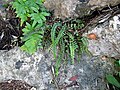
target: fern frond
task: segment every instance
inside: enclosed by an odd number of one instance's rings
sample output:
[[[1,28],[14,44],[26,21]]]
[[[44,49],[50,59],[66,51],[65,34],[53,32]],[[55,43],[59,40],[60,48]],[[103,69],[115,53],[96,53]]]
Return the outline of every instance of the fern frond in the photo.
[[[53,44],[55,41],[55,37],[56,39],[55,35],[57,34],[55,34],[58,26],[62,26],[61,25],[60,23],[55,23],[52,28],[51,31],[51,39]]]
[[[72,64],[74,64],[74,62],[75,50],[76,49],[75,46],[74,40],[75,42],[74,37],[74,35],[73,37],[71,33],[68,33],[69,39],[70,39],[69,43],[70,55],[70,56],[72,60]]]
[[[60,41],[60,44],[59,55],[57,59],[56,58],[55,69],[55,73],[57,77],[59,73],[59,69],[61,65],[61,63],[65,54],[65,44],[63,39],[64,38],[60,39],[59,43]]]
[[[59,33],[58,31],[58,36],[56,38],[56,33],[57,27],[61,26],[63,24],[57,23],[55,23],[52,28],[51,30],[51,34],[52,46],[54,58],[56,58],[57,49],[56,51],[56,49],[60,39],[63,37],[65,29],[64,25],[60,31]]]

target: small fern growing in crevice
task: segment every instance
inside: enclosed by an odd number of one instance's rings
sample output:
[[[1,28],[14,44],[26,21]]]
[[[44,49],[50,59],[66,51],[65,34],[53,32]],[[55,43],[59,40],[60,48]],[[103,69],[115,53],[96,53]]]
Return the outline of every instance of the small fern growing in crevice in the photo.
[[[73,64],[74,64],[76,52],[77,53],[81,54],[84,51],[88,52],[87,48],[88,42],[87,44],[87,39],[81,36],[81,35],[83,32],[84,31],[80,32],[80,31],[84,26],[83,22],[79,19],[70,19],[66,20],[54,19],[49,22],[49,20],[46,20],[46,16],[48,16],[50,15],[47,11],[43,5],[43,1],[45,0],[14,0],[16,1],[12,2],[12,7],[17,15],[18,19],[19,17],[21,21],[21,26],[25,28],[22,29],[23,35],[21,38],[24,43],[21,47],[21,49],[31,54],[32,54],[39,48],[49,47],[51,46],[53,53],[54,59],[56,60],[55,69],[56,75],[57,77],[59,73],[59,69],[61,65],[61,63],[64,59],[64,62],[68,60],[69,58],[70,63]],[[51,18],[50,16],[49,18]]]
[[[47,18],[45,17],[50,15],[47,11],[43,5],[43,0],[14,0],[16,1],[12,2],[12,6],[14,10],[15,8],[15,13],[17,14],[17,18],[18,16],[21,20],[21,27],[24,23],[25,27],[22,29],[23,33],[23,37],[21,39],[25,42],[23,46],[21,46],[21,49],[26,51],[27,52],[31,54],[33,54],[37,49],[38,48],[42,47],[42,41],[44,32],[43,27],[45,23],[46,19]]]
[[[88,41],[87,43],[87,38],[83,37],[80,35],[79,34],[77,31],[77,30],[82,28],[83,27],[84,27],[83,23],[79,20],[75,20],[67,22],[64,22],[60,20],[58,20],[58,21],[54,23],[51,27],[51,44],[54,57],[55,61],[56,59],[55,69],[56,75],[57,77],[59,73],[59,69],[62,61],[66,59],[67,62],[69,58],[72,65],[73,64],[74,64],[75,59],[75,55],[76,53],[80,53],[80,56],[82,52],[83,53],[84,51],[89,53],[88,48],[87,50]]]

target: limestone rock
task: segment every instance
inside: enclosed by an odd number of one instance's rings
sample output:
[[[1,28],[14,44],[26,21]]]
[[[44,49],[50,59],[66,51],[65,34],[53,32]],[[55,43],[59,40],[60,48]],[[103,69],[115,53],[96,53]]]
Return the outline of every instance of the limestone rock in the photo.
[[[54,84],[52,82],[53,78],[52,76],[51,69],[50,67],[55,64],[54,63],[52,54],[41,51],[43,50],[38,50],[34,55],[30,55],[26,53],[21,51],[18,47],[15,47],[15,48],[8,51],[0,51],[0,82],[10,81],[12,80],[16,82],[16,80],[25,82],[34,88],[29,90],[56,90],[56,88]],[[80,63],[78,63],[78,59],[80,58],[74,57],[76,58],[76,62],[74,65],[68,64],[67,65],[62,63],[59,71],[59,74],[56,80],[58,81],[58,83],[62,89],[61,90],[66,88],[68,90],[99,90],[102,88],[103,90],[107,90],[106,87],[106,83],[104,80],[106,74],[113,73],[114,68],[111,62],[107,62],[109,61],[109,58],[105,59],[107,60],[102,60],[101,57],[92,57],[86,54],[83,54],[81,58]],[[78,75],[77,82],[77,84],[76,83],[70,84],[73,82],[68,80],[74,75]],[[16,85],[16,87],[21,87],[20,85],[16,84],[14,84],[14,86]],[[8,83],[11,84],[6,86],[8,87],[13,83]],[[11,90],[15,89],[11,87],[13,89],[9,89]],[[23,90],[25,89],[21,89],[19,90]],[[28,90],[30,89],[26,89],[24,90]],[[65,85],[66,83],[67,85],[67,86]],[[77,87],[75,86],[77,85]]]
[[[76,7],[76,5],[80,2],[77,0],[46,0],[44,4],[46,8],[50,10],[50,11],[54,10],[54,16],[57,17],[65,18],[68,17],[76,16],[75,12],[74,11]]]
[[[92,11],[93,10],[97,8],[100,8],[98,9],[102,8],[101,9],[103,8],[107,6],[114,6],[118,4],[120,4],[120,0],[91,0],[88,2],[88,6],[91,6]]]
[[[98,37],[98,39],[96,40],[90,40],[88,39],[89,44],[88,48],[91,53],[96,56],[97,55],[105,55],[109,57],[113,57],[117,59],[120,59],[120,23],[119,18],[120,20],[120,14],[117,15],[110,19],[110,20],[105,22],[102,24],[100,24],[93,29],[89,30],[88,33],[86,33],[82,36],[86,36],[91,33],[95,33]]]
[[[100,10],[104,8],[104,7],[108,7],[113,6],[120,4],[120,0],[46,0],[44,4],[46,8],[50,10],[50,11],[54,11],[54,15],[55,17],[59,17],[65,19],[63,18],[74,17],[82,17],[86,15],[89,15],[91,10],[95,10],[98,9]]]
[[[20,48],[16,47],[15,48],[10,50],[11,51],[0,51],[0,82],[3,82],[9,80],[21,80],[28,83],[28,84],[32,86],[38,90],[48,89],[46,88],[48,87],[44,84],[48,84],[51,79],[52,79],[50,74],[50,70],[48,70],[48,66],[49,64],[50,64],[50,61],[52,57],[52,54],[50,58],[49,56],[49,59],[46,60],[43,53],[40,51],[36,52],[34,55],[30,55],[26,53],[21,51]],[[46,64],[45,62],[48,60],[49,62],[49,63],[48,65]],[[48,58],[48,56],[46,57]],[[26,88],[25,90],[27,90]]]

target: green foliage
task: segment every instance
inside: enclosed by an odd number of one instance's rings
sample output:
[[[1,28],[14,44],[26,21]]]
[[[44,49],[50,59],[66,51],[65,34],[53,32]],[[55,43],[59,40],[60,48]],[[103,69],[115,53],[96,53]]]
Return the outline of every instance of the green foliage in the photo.
[[[21,20],[21,25],[29,18],[27,17],[32,17],[30,18],[37,22],[39,22],[39,20],[41,20],[42,17],[45,18],[44,16],[46,16],[46,15],[42,13],[46,13],[44,10],[43,6],[42,8],[42,0],[14,0],[16,1],[12,2],[12,5],[13,9],[17,10],[14,12],[17,14],[17,18],[18,16]],[[40,16],[41,18],[39,18],[39,14]]]
[[[24,45],[22,46],[21,47],[22,50],[24,50],[29,53],[32,54],[37,50],[37,46],[38,48],[42,45],[40,45],[42,41],[43,36],[41,36],[45,33],[44,32],[40,27],[39,25],[35,27],[33,27],[28,23],[26,23],[27,26],[22,30],[23,32],[24,37],[22,37],[22,40],[25,41]]]
[[[75,51],[77,47],[76,42],[75,44],[74,36],[70,33],[68,33],[69,39],[70,39],[69,42],[69,46],[71,61],[72,59],[72,64],[74,64],[74,61]]]
[[[116,78],[112,75],[107,75],[106,77],[107,81],[113,85],[114,85],[119,88],[120,88],[120,83],[116,80],[118,79],[114,79]]]
[[[118,78],[119,79],[114,78],[116,77],[112,75],[107,75],[106,78],[109,83],[119,88],[120,88],[120,80],[119,82],[120,78],[120,72],[117,72]],[[120,67],[120,60],[116,60],[115,63],[116,66],[119,67]]]
[[[44,30],[42,29],[44,26],[44,24],[46,20],[46,16],[49,16],[49,12],[48,14],[42,3],[44,1],[42,0],[14,0],[16,1],[12,2],[12,6],[14,10],[15,8],[15,13],[17,14],[17,18],[18,16],[21,20],[21,27],[24,23],[25,21],[26,23],[26,24],[25,28],[22,29],[24,37],[23,35],[22,39],[25,43],[24,44],[21,48],[23,50],[24,50],[29,53],[32,54],[38,49],[36,48],[42,47],[41,44],[42,44],[42,40],[44,32]]]
[[[59,74],[59,69],[61,65],[61,63],[65,55],[65,44],[63,39],[65,38],[61,38],[59,42],[59,54],[57,59],[56,57],[55,70],[55,75],[58,76]]]
[[[120,60],[116,60],[115,62],[115,66],[118,67],[120,67]]]
[[[65,27],[61,27],[63,28],[59,31],[61,32],[58,32],[58,36],[56,38],[56,31],[57,27],[62,26],[62,24],[60,23],[55,23],[52,28],[51,31],[51,35],[52,45],[54,58],[56,58],[57,50],[56,49],[60,39],[63,37],[65,29]]]
[[[81,53],[86,52],[87,54],[91,54],[88,50],[87,45],[88,47],[88,41],[86,37],[82,37],[81,40],[82,43],[81,44],[80,51]]]
[[[70,59],[71,64],[74,64],[75,57],[75,53],[80,52],[81,52],[81,53],[85,51],[85,52],[87,51],[88,53],[87,44],[88,46],[87,38],[80,36],[78,32],[77,33],[77,29],[80,29],[85,26],[83,24],[81,21],[82,20],[72,20],[74,21],[70,21],[70,23],[67,22],[63,23],[63,21],[59,21],[54,23],[51,29],[51,37],[52,49],[54,57],[55,61],[56,59],[55,69],[56,75],[57,77],[59,73],[59,69],[61,65],[61,63],[63,60],[67,60]],[[71,29],[72,31],[72,32],[70,31]]]
[[[23,34],[23,38],[22,36],[21,38],[24,43],[23,47],[22,45],[20,49],[24,50],[29,53],[32,54],[39,48],[43,46],[47,46],[45,45],[48,43],[51,43],[47,45],[51,45],[52,47],[53,54],[56,61],[55,67],[56,77],[59,73],[59,69],[64,58],[64,61],[68,59],[70,59],[71,64],[74,64],[75,58],[76,53],[81,53],[85,51],[88,52],[87,48],[88,42],[87,44],[87,39],[81,36],[81,34],[77,31],[83,28],[84,26],[83,22],[79,19],[69,19],[64,21],[58,20],[54,22],[50,25],[46,23],[46,16],[48,16],[50,15],[44,7],[43,4],[44,0],[14,0],[16,1],[12,2],[12,6],[15,11],[15,12],[20,19],[21,21],[21,26],[25,26],[22,30]],[[46,42],[47,40],[47,43]]]

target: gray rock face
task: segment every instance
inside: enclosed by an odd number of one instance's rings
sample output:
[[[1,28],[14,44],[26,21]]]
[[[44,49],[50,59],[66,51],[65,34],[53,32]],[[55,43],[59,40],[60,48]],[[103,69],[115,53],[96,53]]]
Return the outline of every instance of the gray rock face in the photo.
[[[62,78],[57,80],[59,80],[59,82],[63,83],[63,80],[65,84],[66,82],[68,86],[71,83],[73,82],[69,80],[71,79],[69,78],[76,76],[77,74],[77,78],[76,80],[78,84],[78,86],[76,85],[70,86],[72,87],[68,87],[65,89],[70,90],[103,90],[101,89],[106,90],[106,85],[104,79],[106,74],[110,73],[110,71],[114,71],[113,70],[112,66],[110,62],[109,61],[108,63],[109,59],[104,60],[103,61],[101,57],[91,57],[86,54],[82,54],[82,58],[80,59],[80,63],[76,62],[78,63],[75,63],[75,65],[70,65],[64,66],[62,66],[67,68],[65,68],[60,70],[61,73],[59,74],[59,78]],[[67,72],[66,74],[62,74],[65,73],[66,70]]]
[[[86,36],[91,33],[95,33],[97,35],[98,39],[96,40],[88,40],[89,44],[88,48],[90,52],[94,55],[106,55],[110,57],[113,57],[117,59],[120,59],[120,20],[119,22],[120,16],[119,18],[120,14],[119,14],[115,16],[112,17],[114,18],[111,18],[111,20],[104,22],[104,23],[97,26],[93,29],[91,29],[83,36]]]
[[[100,8],[102,9],[103,7],[110,6],[114,6],[120,3],[120,0],[91,0],[88,2],[88,6],[90,6],[92,10],[96,9],[97,8],[101,9]]]
[[[52,11],[53,9],[54,11],[54,13],[55,17],[59,17],[63,18],[76,16],[75,12],[74,11],[76,7],[76,5],[80,2],[77,0],[46,0],[44,4],[46,8]]]
[[[24,52],[23,52],[17,47],[15,47],[15,48],[7,52],[8,51],[0,51],[0,82],[3,82],[7,80],[19,80],[27,82],[30,85],[34,87],[34,90],[56,90],[55,85],[52,83],[51,82],[53,79],[50,67],[52,66],[50,65],[54,65],[54,63],[52,55],[49,53],[43,52],[40,50],[39,50],[33,55],[29,55]],[[86,55],[88,54],[83,54],[81,58],[80,63],[75,63],[75,65],[69,65],[71,64],[65,65],[61,63],[61,67],[59,71],[59,74],[57,78],[57,81],[60,87],[60,88],[70,90],[91,90],[106,89],[106,84],[104,80],[105,75],[112,72],[114,69],[111,62],[108,62],[109,60],[110,59],[102,60],[101,57],[93,57]],[[75,75],[78,75],[78,77],[76,80],[76,82],[69,81],[70,78]],[[73,84],[73,85],[71,84],[72,82]],[[76,59],[78,59],[77,57]]]
[[[89,15],[91,10],[101,9],[105,7],[114,6],[120,3],[120,0],[46,0],[44,4],[46,8],[47,8],[52,11],[52,10],[54,11],[54,15],[55,17],[59,17],[65,19],[63,18],[74,17],[83,17],[85,15]]]
[[[7,52],[5,51],[0,51],[0,82],[8,80],[20,80],[24,81],[33,86],[38,90],[42,90],[46,88],[45,84],[49,83],[49,80],[51,80],[49,72],[48,71],[50,70],[47,70],[48,66],[47,67],[45,62],[44,54],[40,53],[40,52],[39,50],[39,55],[37,51],[35,54],[31,56],[26,54],[20,50],[20,49],[16,47],[16,48],[13,49]],[[49,64],[48,65],[51,63],[49,61]]]

